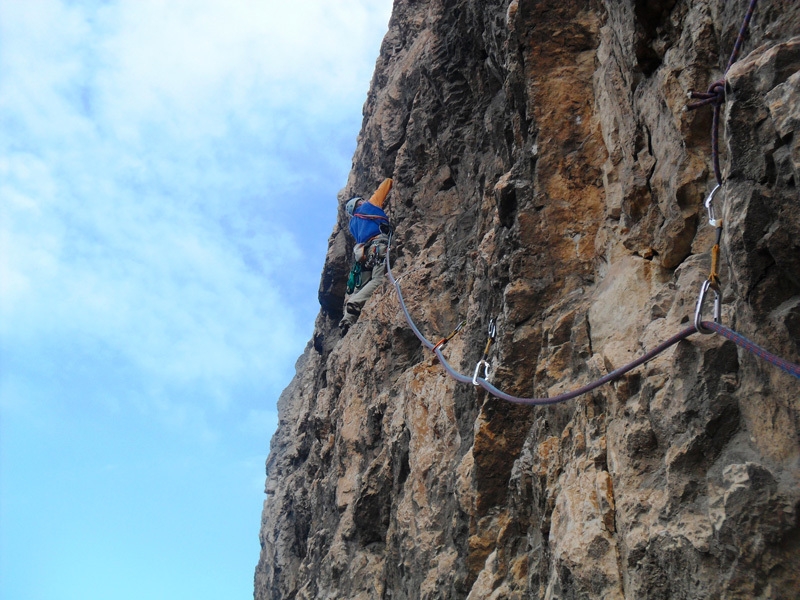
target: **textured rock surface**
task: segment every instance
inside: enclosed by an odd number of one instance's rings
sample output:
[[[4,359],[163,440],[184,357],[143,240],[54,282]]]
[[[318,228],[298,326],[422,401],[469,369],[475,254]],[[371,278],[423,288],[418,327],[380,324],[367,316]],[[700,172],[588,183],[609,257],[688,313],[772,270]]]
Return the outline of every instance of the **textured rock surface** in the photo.
[[[800,383],[718,336],[693,336],[617,382],[566,404],[538,408],[510,405],[448,378],[408,329],[389,284],[372,297],[357,325],[342,339],[337,329],[349,259],[345,215],[340,210],[321,281],[317,329],[279,403],[280,426],[271,444],[255,598],[494,598],[798,598],[800,588]],[[351,174],[340,198],[370,193],[385,175],[396,179],[388,210],[397,228],[394,267],[415,320],[429,339],[447,334],[463,318],[468,327],[445,348],[451,363],[470,374],[483,350],[487,320],[496,315],[500,332],[491,356],[492,383],[516,395],[551,395],[577,387],[623,364],[686,326],[709,267],[713,234],[701,204],[714,182],[710,162],[710,110],[684,111],[687,92],[720,79],[746,7],[745,1],[397,0],[374,76]],[[740,58],[729,73],[720,142],[725,185],[717,198],[725,220],[722,273],[724,321],[753,340],[796,362],[800,361],[800,39],[800,7],[794,0],[761,0]]]

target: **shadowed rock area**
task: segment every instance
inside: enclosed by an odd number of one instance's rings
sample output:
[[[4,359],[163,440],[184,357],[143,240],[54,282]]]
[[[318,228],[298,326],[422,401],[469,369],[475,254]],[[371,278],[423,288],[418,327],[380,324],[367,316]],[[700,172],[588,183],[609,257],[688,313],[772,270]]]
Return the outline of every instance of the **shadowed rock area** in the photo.
[[[342,200],[371,193],[385,176],[395,180],[387,211],[396,227],[392,264],[415,322],[435,342],[465,318],[467,325],[444,349],[450,363],[471,375],[484,349],[488,320],[496,316],[499,334],[490,354],[492,384],[517,396],[550,396],[579,387],[638,357],[691,323],[701,283],[708,277],[714,233],[702,203],[715,184],[711,161],[711,108],[684,111],[689,90],[703,91],[722,76],[748,3],[718,0],[396,0],[368,96],[352,170],[342,193],[319,290],[321,312],[294,379],[279,400],[280,424],[270,446],[255,599],[605,599],[800,598],[800,381],[719,336],[695,334],[617,381],[572,401],[547,407],[514,406],[450,378],[411,332],[388,282],[369,300],[358,323],[344,337],[338,332],[351,247]],[[723,323],[791,362],[800,360],[800,6],[795,0],[760,0],[738,61],[729,72],[720,128],[721,165],[725,182],[714,203],[723,220],[721,275]]]

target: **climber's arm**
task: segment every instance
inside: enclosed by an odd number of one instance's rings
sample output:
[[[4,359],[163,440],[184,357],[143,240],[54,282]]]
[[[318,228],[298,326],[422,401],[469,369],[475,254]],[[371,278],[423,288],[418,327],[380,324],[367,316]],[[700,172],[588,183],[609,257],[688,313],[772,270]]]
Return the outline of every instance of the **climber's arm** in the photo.
[[[378,208],[382,208],[388,194],[391,189],[393,182],[392,178],[386,178],[381,184],[369,200],[369,204],[370,203],[378,207]]]

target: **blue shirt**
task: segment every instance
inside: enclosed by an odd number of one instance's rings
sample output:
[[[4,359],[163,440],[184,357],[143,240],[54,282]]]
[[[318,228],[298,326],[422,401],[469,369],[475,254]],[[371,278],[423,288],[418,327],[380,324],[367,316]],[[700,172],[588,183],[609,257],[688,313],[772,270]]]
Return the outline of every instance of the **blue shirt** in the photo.
[[[356,209],[353,216],[350,221],[349,226],[350,231],[355,239],[356,243],[365,243],[370,239],[381,233],[380,228],[381,223],[389,223],[388,218],[382,209],[368,202],[365,202]],[[363,215],[368,216],[367,219],[358,215]]]

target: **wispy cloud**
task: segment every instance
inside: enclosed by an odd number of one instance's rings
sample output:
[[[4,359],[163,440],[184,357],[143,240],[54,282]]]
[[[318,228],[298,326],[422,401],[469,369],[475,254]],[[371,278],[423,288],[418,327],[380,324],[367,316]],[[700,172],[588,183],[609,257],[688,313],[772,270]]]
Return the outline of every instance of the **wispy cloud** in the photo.
[[[375,55],[361,44],[365,27],[385,27],[386,11],[351,2],[346,10],[323,0],[310,0],[299,6],[255,0],[123,0],[116,2],[39,0],[0,4],[0,126],[2,130],[0,145],[0,331],[4,355],[13,355],[6,379],[67,367],[70,353],[83,355],[96,368],[121,377],[116,394],[151,397],[153,407],[163,406],[164,398],[191,395],[208,411],[226,410],[236,394],[278,394],[310,330],[321,256],[309,256],[305,237],[311,229],[319,249],[332,224],[333,196],[317,220],[311,197],[319,177],[344,161],[335,114],[353,122],[352,105],[362,102]],[[81,369],[61,379],[79,393],[93,386],[81,380]]]
[[[392,0],[306,0],[301,3],[263,0],[0,0],[0,433],[0,503],[7,526],[0,529],[0,597],[59,597],[101,600],[111,581],[125,598],[191,596],[198,599],[251,595],[268,439],[277,424],[276,401],[312,331],[319,277],[336,209],[336,192],[345,184],[368,85]]]

